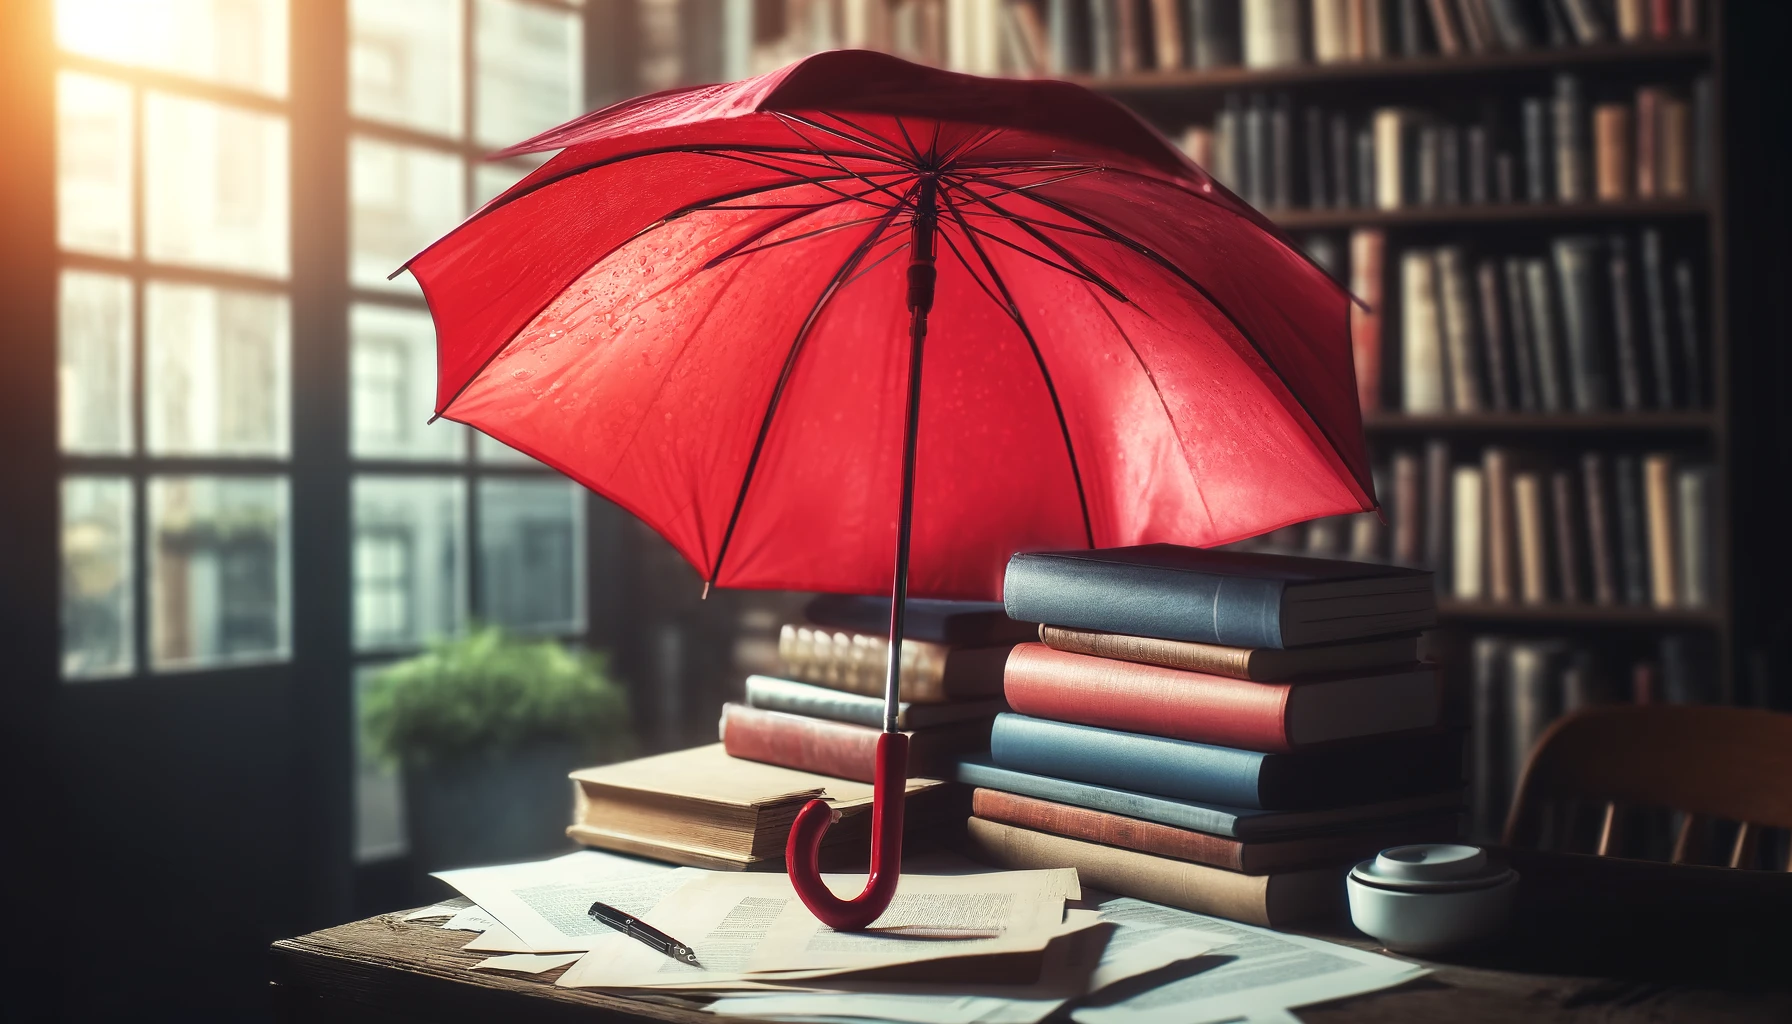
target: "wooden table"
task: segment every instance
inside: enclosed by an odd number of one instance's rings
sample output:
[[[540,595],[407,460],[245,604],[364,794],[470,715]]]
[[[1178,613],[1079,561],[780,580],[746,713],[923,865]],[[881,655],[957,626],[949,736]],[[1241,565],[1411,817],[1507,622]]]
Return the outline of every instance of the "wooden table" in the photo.
[[[1517,853],[1510,855],[1526,881],[1513,934],[1492,950],[1446,961],[1427,961],[1434,974],[1396,989],[1300,1009],[1297,1016],[1311,1024],[1357,1024],[1361,1022],[1606,1022],[1792,1022],[1792,876]],[[715,1023],[699,1000],[670,996],[626,996],[554,987],[559,970],[535,976],[468,970],[485,955],[460,950],[472,936],[393,913],[278,942],[272,947],[272,990],[278,1019],[352,1024],[360,1021],[580,1022],[650,1021]],[[1341,922],[1306,932],[1366,950],[1376,946]]]

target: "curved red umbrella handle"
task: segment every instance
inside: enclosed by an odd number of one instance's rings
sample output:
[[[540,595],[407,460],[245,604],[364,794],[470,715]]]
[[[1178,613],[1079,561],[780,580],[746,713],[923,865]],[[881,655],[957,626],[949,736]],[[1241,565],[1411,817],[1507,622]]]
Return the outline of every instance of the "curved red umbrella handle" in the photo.
[[[825,802],[813,799],[801,809],[792,826],[786,849],[787,870],[798,896],[819,921],[838,931],[859,930],[868,926],[884,912],[893,898],[900,876],[907,767],[908,737],[901,733],[883,733],[878,740],[872,826],[873,841],[869,875],[865,889],[853,899],[843,899],[833,893],[821,878],[819,866],[820,843],[838,814]]]

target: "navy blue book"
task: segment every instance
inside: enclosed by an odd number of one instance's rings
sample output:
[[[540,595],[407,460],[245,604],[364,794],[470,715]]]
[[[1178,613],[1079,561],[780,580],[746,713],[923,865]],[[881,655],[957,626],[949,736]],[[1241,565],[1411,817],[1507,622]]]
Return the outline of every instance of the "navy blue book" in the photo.
[[[1415,733],[1288,753],[1263,753],[1004,713],[996,717],[990,739],[990,758],[999,767],[1201,803],[1264,810],[1302,810],[1390,800],[1461,786],[1463,742],[1457,731]]]
[[[960,761],[954,778],[965,784],[1133,818],[1204,833],[1245,840],[1283,838],[1460,808],[1464,799],[1460,787],[1413,797],[1327,809],[1296,811],[1276,811],[1199,803],[1012,770],[978,756]]]
[[[1431,572],[1411,568],[1251,552],[1212,550],[1158,544],[1119,548],[1014,554],[1005,571],[1004,600],[1008,615],[1016,619],[1132,635],[1247,648],[1285,648],[1421,630],[1435,625],[1435,594]]]

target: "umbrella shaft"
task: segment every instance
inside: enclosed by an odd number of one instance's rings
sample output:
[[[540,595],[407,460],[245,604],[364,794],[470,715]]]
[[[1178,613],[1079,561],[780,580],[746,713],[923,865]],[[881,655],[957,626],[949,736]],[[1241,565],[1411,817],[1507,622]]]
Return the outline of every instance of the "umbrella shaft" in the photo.
[[[899,689],[906,606],[917,441],[921,398],[923,353],[928,317],[933,301],[936,272],[934,261],[935,228],[937,216],[935,180],[929,174],[921,179],[911,235],[907,304],[911,314],[907,398],[905,410],[899,514],[884,697],[883,732],[896,733],[899,708]]]

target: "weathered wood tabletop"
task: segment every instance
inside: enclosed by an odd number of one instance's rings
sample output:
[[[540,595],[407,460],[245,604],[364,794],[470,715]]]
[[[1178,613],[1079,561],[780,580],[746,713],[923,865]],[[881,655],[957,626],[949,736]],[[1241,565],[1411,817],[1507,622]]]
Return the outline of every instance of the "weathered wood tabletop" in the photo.
[[[1787,915],[1789,877],[1727,871],[1704,886],[1684,884],[1682,871],[1668,888],[1651,865],[1638,869],[1566,862],[1518,857],[1530,885],[1511,936],[1491,951],[1447,962],[1426,961],[1434,973],[1396,989],[1299,1009],[1297,1016],[1311,1024],[1358,1024],[1362,1022],[1607,1022],[1792,1022],[1792,916]],[[363,1021],[542,1021],[713,1021],[699,1000],[666,995],[628,996],[554,986],[561,969],[535,976],[469,969],[487,954],[461,950],[472,935],[393,913],[278,942],[272,948],[272,996],[279,1020],[348,1023]],[[1377,947],[1342,923],[1306,932],[1366,950]],[[1068,1022],[1067,1008],[1051,1019]]]

